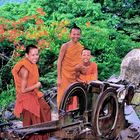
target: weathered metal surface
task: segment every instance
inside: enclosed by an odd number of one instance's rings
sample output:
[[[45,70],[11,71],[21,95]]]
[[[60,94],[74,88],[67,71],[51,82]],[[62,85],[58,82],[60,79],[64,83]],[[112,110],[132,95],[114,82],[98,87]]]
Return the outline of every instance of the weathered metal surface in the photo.
[[[134,124],[130,126],[126,129],[121,131],[119,135],[117,136],[116,140],[140,140],[140,126],[136,125],[134,125]]]

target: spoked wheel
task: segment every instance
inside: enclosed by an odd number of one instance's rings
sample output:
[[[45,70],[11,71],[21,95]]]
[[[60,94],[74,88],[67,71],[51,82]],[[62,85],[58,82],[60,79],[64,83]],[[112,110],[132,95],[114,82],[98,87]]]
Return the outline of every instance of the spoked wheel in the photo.
[[[96,103],[93,113],[92,124],[93,130],[96,135],[97,136],[101,136],[106,137],[110,136],[113,129],[115,128],[117,120],[118,114],[118,103],[116,91],[112,88],[109,88],[106,90],[101,94],[99,96],[96,102]]]
[[[81,83],[75,83],[71,85],[70,86],[64,94],[64,95],[61,102],[59,110],[61,111],[59,112],[77,112],[77,114],[82,115],[87,108],[87,98],[85,86]],[[75,109],[73,110],[69,110],[68,107],[73,97],[74,99],[76,96],[77,103],[76,103],[77,105]]]

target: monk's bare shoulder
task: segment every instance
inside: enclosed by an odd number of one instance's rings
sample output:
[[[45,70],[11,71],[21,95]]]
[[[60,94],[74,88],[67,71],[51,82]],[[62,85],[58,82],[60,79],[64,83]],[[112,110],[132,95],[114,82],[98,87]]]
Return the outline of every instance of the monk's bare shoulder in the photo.
[[[61,57],[62,56],[64,56],[66,52],[68,47],[69,47],[69,42],[64,43],[61,47],[60,52]]]
[[[66,53],[67,49],[69,45],[66,43],[65,43],[61,46],[60,51],[58,59],[58,62],[61,62],[63,59]]]
[[[28,70],[23,66],[22,66],[19,72],[19,76],[24,79],[27,79],[28,75]]]
[[[64,43],[61,47],[61,49],[65,50],[70,46],[70,42],[68,42]]]

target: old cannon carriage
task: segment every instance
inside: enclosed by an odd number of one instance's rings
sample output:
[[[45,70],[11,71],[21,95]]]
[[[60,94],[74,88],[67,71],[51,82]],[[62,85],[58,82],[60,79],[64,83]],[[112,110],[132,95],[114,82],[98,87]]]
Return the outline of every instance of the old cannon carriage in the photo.
[[[116,79],[112,78],[107,81],[108,82],[94,81],[91,82],[87,85],[83,85],[80,83],[76,83],[70,86],[63,99],[62,103],[60,107],[61,111],[66,113],[77,121],[78,120],[82,120],[83,122],[83,127],[84,131],[87,127],[88,128],[90,135],[91,133],[90,137],[93,138],[97,136],[107,138],[111,138],[115,137],[120,129],[124,129],[123,128],[125,124],[124,115],[124,107],[125,103],[129,105],[131,101],[134,94],[135,86],[123,80],[115,78]],[[69,103],[70,98],[72,97],[74,96],[78,97],[78,108],[75,110],[67,110],[67,106]],[[77,132],[77,136],[80,133],[83,137],[82,133]],[[74,129],[73,132],[76,132]],[[117,126],[118,123],[118,128]]]
[[[9,139],[23,139],[29,135],[35,135],[41,133],[48,133],[52,136],[58,137],[60,139],[66,138],[67,139],[97,139],[101,137],[106,139],[113,139],[117,134],[123,128],[125,124],[124,117],[124,107],[125,103],[129,104],[134,94],[135,89],[133,85],[126,82],[120,79],[115,78],[114,80],[110,79],[107,81],[102,82],[100,81],[92,81],[88,84],[78,83],[72,83],[67,90],[64,95],[60,106],[59,115],[59,119],[57,120],[25,127],[13,129],[7,129],[3,132],[3,136]],[[78,105],[76,109],[72,110],[68,110],[69,103],[74,96],[77,96]]]

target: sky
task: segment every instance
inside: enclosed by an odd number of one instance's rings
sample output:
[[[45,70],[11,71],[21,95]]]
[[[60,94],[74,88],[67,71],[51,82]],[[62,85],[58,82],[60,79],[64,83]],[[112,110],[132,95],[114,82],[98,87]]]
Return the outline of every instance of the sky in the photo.
[[[7,3],[16,3],[14,2],[20,3],[25,1],[29,1],[27,0],[0,0],[0,6],[2,6]]]

